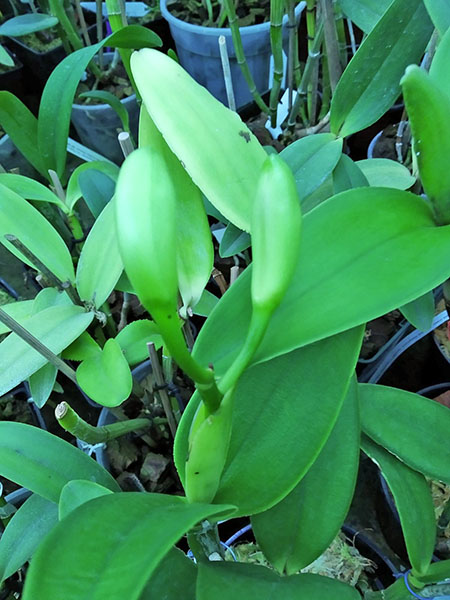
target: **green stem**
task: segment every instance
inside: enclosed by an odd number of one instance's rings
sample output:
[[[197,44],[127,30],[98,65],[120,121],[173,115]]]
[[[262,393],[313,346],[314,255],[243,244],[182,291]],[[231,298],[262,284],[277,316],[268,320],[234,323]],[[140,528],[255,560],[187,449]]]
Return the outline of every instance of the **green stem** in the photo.
[[[108,425],[97,427],[92,426],[85,421],[65,402],[61,402],[55,409],[55,416],[61,426],[67,431],[79,439],[89,444],[107,443],[107,442],[131,432],[142,430],[150,427],[152,423],[149,419],[144,418],[121,421]]]
[[[254,80],[245,57],[242,41],[238,25],[238,20],[233,0],[223,0],[227,10],[229,25],[231,32],[237,60],[250,91],[256,103],[263,113],[269,114],[270,110],[262,98],[256,87]]]
[[[279,100],[281,85],[283,77],[283,58],[282,35],[283,0],[271,0],[270,5],[270,40],[274,63],[273,80],[273,85],[271,90],[269,103],[270,109],[271,126],[276,127],[277,109]]]
[[[224,559],[224,553],[220,541],[217,524],[205,520],[188,532],[187,536],[189,545],[196,559],[202,561],[209,560],[212,555],[219,555],[220,558]]]
[[[289,55],[288,60],[290,65],[292,65],[292,71],[293,81],[298,88],[301,80],[301,73],[298,49],[298,24],[296,19],[295,10],[296,0],[287,0],[288,28],[289,26]]]
[[[308,47],[308,60],[312,52],[316,33],[316,0],[307,0],[306,15],[306,19]],[[312,85],[310,76],[307,87],[307,94],[306,103],[308,119],[308,124],[314,119],[313,112],[313,105],[316,93]],[[299,89],[301,86],[301,81],[300,84]]]
[[[83,43],[81,38],[73,26],[64,9],[61,0],[49,0],[49,5],[51,14],[57,18],[67,37],[74,50],[78,50],[83,48]]]
[[[121,0],[106,0],[106,4],[108,15],[108,19],[113,33],[119,31],[124,27],[128,25],[124,13]],[[138,98],[139,96],[131,69],[130,62],[132,51],[131,49],[118,48],[118,50],[125,69]]]
[[[320,0],[324,23],[324,34],[327,58],[330,82],[332,93],[334,92],[342,72],[342,66],[340,60],[339,48],[333,4],[333,0]]]

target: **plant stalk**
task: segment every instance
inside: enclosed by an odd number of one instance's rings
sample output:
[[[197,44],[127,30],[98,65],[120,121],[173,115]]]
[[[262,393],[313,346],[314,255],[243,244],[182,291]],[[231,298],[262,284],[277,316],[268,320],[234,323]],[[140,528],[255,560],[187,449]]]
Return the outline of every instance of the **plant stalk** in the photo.
[[[171,401],[166,389],[167,382],[165,380],[154,343],[150,341],[147,345],[148,350],[156,383],[158,387],[157,393],[163,407],[173,439],[175,436],[177,428],[177,424],[173,414]]]
[[[277,113],[281,87],[284,71],[283,58],[282,35],[283,4],[283,0],[271,0],[270,5],[270,41],[274,64],[273,77],[273,83],[270,95],[269,105],[270,111],[271,127],[276,127]]]
[[[322,13],[324,22],[324,35],[331,89],[333,94],[342,73],[342,66],[340,60],[339,46],[336,27],[335,15],[333,5],[333,0],[320,0]]]

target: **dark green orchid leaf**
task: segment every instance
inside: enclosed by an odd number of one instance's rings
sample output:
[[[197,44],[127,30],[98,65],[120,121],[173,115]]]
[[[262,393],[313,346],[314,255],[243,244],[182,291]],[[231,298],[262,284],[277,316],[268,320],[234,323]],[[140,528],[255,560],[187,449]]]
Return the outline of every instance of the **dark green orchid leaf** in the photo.
[[[0,425],[0,474],[49,500],[57,503],[62,489],[71,479],[86,479],[100,484],[114,491],[120,491],[119,486],[108,472],[91,458],[78,449],[67,442],[39,428],[20,423],[2,421]]]
[[[450,409],[428,398],[401,390],[380,385],[360,384],[359,390],[362,430],[375,442],[396,456],[407,465],[427,476],[450,484],[450,447],[442,443],[450,425]]]
[[[110,92],[103,90],[95,90],[93,91],[85,92],[79,95],[80,98],[88,98],[92,99],[99,100],[103,103],[108,105],[115,111],[119,118],[122,124],[124,131],[130,133],[129,122],[129,116],[128,112],[124,106],[116,96]]]
[[[400,94],[400,79],[407,66],[419,62],[432,33],[433,27],[422,0],[394,0],[359,48],[342,75],[332,98],[330,119],[331,131],[344,137],[361,130],[376,122],[394,103]]]
[[[218,302],[219,298],[210,292],[206,290],[204,290],[201,297],[199,301],[193,308],[193,312],[198,315],[206,317],[210,314]]]
[[[400,307],[399,309],[403,315],[413,326],[421,331],[429,331],[432,327],[433,320],[435,315],[435,301],[433,291],[430,291],[407,304]]]
[[[333,172],[333,180],[334,192],[335,194],[355,188],[368,186],[369,182],[360,167],[348,156],[343,154],[336,166]]]
[[[424,3],[431,18],[435,27],[437,28],[442,37],[446,32],[450,26],[450,7],[447,0],[424,0]]]
[[[253,530],[258,544],[267,558],[276,569],[289,575],[296,573],[317,559],[328,547],[339,532],[349,509],[355,487],[359,461],[360,434],[359,409],[356,381],[352,380],[345,400],[333,429],[319,455],[313,464],[291,493],[271,509],[252,517]]]
[[[184,553],[177,548],[172,548],[157,566],[140,597],[139,600],[181,600],[196,600],[196,587],[197,569],[193,561],[186,557]]]
[[[15,192],[19,195],[28,200],[42,201],[56,204],[63,212],[67,212],[67,207],[53,192],[42,184],[30,178],[21,175],[10,173],[0,173],[0,184],[1,184]]]
[[[365,33],[368,34],[375,26],[386,11],[393,0],[339,0],[339,4],[345,15]]]
[[[70,177],[67,188],[66,200],[68,208],[73,212],[76,202],[85,195],[87,205],[96,219],[113,195],[119,171],[118,167],[112,163],[97,161],[80,164],[75,170]],[[90,172],[90,176],[86,176],[86,172]]]
[[[303,211],[304,213],[304,202],[326,179],[331,173],[340,159],[342,152],[342,139],[337,139],[333,134],[327,133],[312,135],[300,139],[296,141],[283,150],[280,155],[287,163],[293,171]]]
[[[50,363],[47,363],[29,377],[30,392],[34,403],[40,408],[44,406],[49,398],[54,386],[56,380],[57,370],[55,366]]]
[[[450,97],[450,85],[448,79],[448,62],[450,59],[450,31],[447,30],[445,34],[442,34],[442,38],[439,43],[430,67],[429,74],[434,83]],[[447,5],[447,9],[450,25],[450,5]]]
[[[80,480],[75,479],[68,482],[62,489],[58,506],[59,521],[64,518],[74,510],[92,499],[111,494],[113,493],[113,491],[97,483],[91,481],[79,479]]]
[[[291,491],[312,465],[325,443],[338,416],[358,354],[361,342],[362,328],[357,328],[255,366],[245,372],[237,385],[229,450],[218,491],[213,501],[220,503],[231,502],[238,506],[238,515],[248,515],[266,510],[278,502]],[[188,449],[188,438],[192,420],[198,405],[197,394],[190,401],[184,413],[177,432],[174,451],[175,461],[182,483]],[[334,369],[324,370],[319,366],[332,360]],[[280,444],[280,431],[283,431],[283,444]]]
[[[251,244],[251,240],[250,235],[246,232],[241,230],[231,223],[226,226],[219,248],[219,253],[222,258],[233,256],[248,248]]]
[[[199,569],[197,583],[197,600],[211,600],[216,597],[222,600],[282,600],[358,600],[360,596],[357,590],[346,584],[330,578],[312,574],[304,574],[281,577],[271,570],[262,566],[250,564],[226,562],[207,562],[199,564]]]
[[[58,509],[57,504],[34,493],[16,512],[4,531],[0,540],[0,578],[2,582],[12,575],[26,563],[32,556],[42,540],[58,521]]]
[[[129,492],[108,495],[91,500],[73,511],[57,525],[40,546],[34,557],[27,576],[22,600],[61,600],[61,595],[66,600],[79,600],[87,597],[109,600],[138,600],[147,582],[161,561],[183,534],[199,522],[209,517],[217,518],[232,513],[233,507],[191,504],[181,497]]]
[[[405,465],[392,454],[365,436],[362,440],[362,449],[379,467],[394,497],[396,507],[398,511],[409,559],[414,571],[414,575],[419,577],[426,572],[431,562],[436,540],[436,522],[433,501],[429,484],[423,475]]]
[[[93,337],[85,331],[73,342],[66,348],[62,351],[62,357],[71,360],[78,361],[82,361],[97,355],[102,350]]]
[[[301,247],[297,269],[286,295],[274,314],[265,336],[254,358],[254,362],[260,362],[366,322],[407,303],[435,287],[450,276],[450,227],[436,227],[428,204],[421,198],[404,191],[366,187],[341,193],[324,202],[304,216]],[[241,275],[220,300],[201,330],[194,347],[194,357],[205,365],[212,363],[219,376],[229,366],[243,344],[248,329],[251,311],[250,292],[251,267]]]

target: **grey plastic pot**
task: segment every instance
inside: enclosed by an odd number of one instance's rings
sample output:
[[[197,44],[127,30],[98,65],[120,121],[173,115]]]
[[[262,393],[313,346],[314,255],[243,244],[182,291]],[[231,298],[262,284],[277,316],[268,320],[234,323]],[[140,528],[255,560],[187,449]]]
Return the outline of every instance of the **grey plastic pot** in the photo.
[[[115,111],[108,104],[87,105],[77,104],[73,104],[71,119],[82,144],[87,147],[99,153],[113,162],[120,164],[123,160],[123,155],[117,138],[118,130],[123,128],[121,122]],[[120,101],[129,114],[130,124],[130,129],[135,139],[137,135],[139,115],[139,108],[136,99],[135,94]],[[105,53],[104,58],[105,62],[111,61],[113,57],[113,53]]]
[[[252,97],[236,59],[230,28],[211,28],[188,23],[173,16],[167,8],[167,0],[160,0],[160,7],[163,17],[168,21],[171,33],[176,45],[178,57],[182,66],[192,77],[211,92],[218,100],[227,105],[227,97],[221,63],[218,41],[220,35],[225,36],[230,64],[233,86],[237,109],[252,101]],[[245,56],[256,85],[257,90],[261,93],[268,91],[271,52],[270,41],[270,21],[262,24],[242,27],[240,29]],[[301,1],[296,8],[296,15],[297,21],[306,3]],[[285,16],[283,23],[287,26],[287,17]],[[285,26],[284,32],[288,31]]]

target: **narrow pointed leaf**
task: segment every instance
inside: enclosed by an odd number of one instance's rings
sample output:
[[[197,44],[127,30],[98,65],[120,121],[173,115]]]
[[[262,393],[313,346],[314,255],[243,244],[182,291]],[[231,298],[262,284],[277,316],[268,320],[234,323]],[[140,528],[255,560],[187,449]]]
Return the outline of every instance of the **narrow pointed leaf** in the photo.
[[[361,170],[366,178],[370,186],[379,187],[387,187],[404,190],[409,189],[416,181],[405,166],[393,160],[382,158],[375,158],[357,161],[356,164]]]
[[[207,290],[204,291],[200,299],[193,309],[194,314],[206,317],[210,314],[218,302],[219,298]]]
[[[226,226],[219,248],[219,253],[222,258],[233,256],[246,249],[251,245],[251,240],[250,235],[246,232],[241,230],[231,223]]]
[[[414,139],[414,146],[421,180],[425,191],[432,204],[436,219],[439,224],[450,224],[450,173],[446,159],[450,154],[450,124],[447,117],[450,106],[450,97],[431,78],[424,70],[416,66],[410,66],[401,81],[406,106]],[[434,119],[428,118],[431,110]]]
[[[79,600],[83,598],[118,600],[138,600],[148,580],[160,562],[182,535],[200,521],[209,517],[232,512],[232,507],[191,504],[181,497],[129,492],[109,495],[94,499],[76,509],[57,525],[40,547],[34,557],[28,573],[22,600],[61,600],[61,593],[65,600]]]
[[[359,166],[348,156],[343,153],[333,172],[333,185],[335,194],[359,187],[364,187],[369,185],[367,178],[359,167]]]
[[[71,479],[86,479],[100,484],[114,491],[120,491],[119,486],[108,472],[91,458],[78,449],[67,442],[41,429],[25,424],[4,421],[0,423],[0,471],[1,475],[21,485],[47,499],[57,503],[62,489]]]
[[[442,34],[442,38],[439,43],[430,67],[429,74],[435,84],[450,97],[450,84],[448,79],[450,54],[450,31],[447,30],[445,34]],[[447,12],[449,20],[449,26],[450,24],[450,5],[447,3]]]
[[[139,599],[140,600],[156,600],[160,599],[169,600],[196,600],[196,588],[197,568],[193,561],[188,558],[182,551],[177,548],[172,548],[166,555],[154,571]]]
[[[60,209],[67,213],[67,209],[64,203],[49,189],[42,184],[30,178],[21,175],[9,173],[0,173],[0,184],[1,184],[15,192],[19,195],[28,200],[42,201],[57,204]]]
[[[346,584],[330,578],[312,574],[293,575],[289,577],[281,577],[271,570],[265,567],[257,565],[240,563],[226,563],[208,562],[199,564],[199,570],[197,584],[197,600],[210,600],[215,597],[224,600],[285,600],[358,600],[360,596],[356,589]]]
[[[107,299],[113,290],[123,270],[123,263],[119,251],[117,239],[114,207],[113,203],[109,203],[96,220],[83,246],[77,267],[76,278],[77,289],[81,299],[94,305],[98,310]]]
[[[118,343],[115,339],[108,339],[102,351],[91,357],[83,361],[79,366],[76,373],[78,383],[85,393],[92,399],[100,405],[112,407],[117,406],[127,399],[131,392],[132,386],[132,378],[129,366]]]
[[[332,429],[341,407],[360,347],[362,328],[358,328],[252,367],[245,372],[238,384],[236,392],[231,439],[226,463],[215,502],[231,501],[240,507],[237,514],[247,515],[263,511],[277,503],[292,490],[317,457]],[[184,470],[188,448],[188,438],[192,420],[198,405],[197,395],[189,403],[180,423],[175,442],[174,457],[181,480],[184,481]],[[319,367],[332,359],[334,366],[333,370],[325,370]],[[283,445],[279,440],[279,431],[283,431]],[[292,401],[292,390],[295,390],[296,402]],[[318,402],[321,408],[317,410]]]
[[[115,111],[121,122],[123,128],[126,132],[130,132],[129,125],[129,115],[127,110],[125,107],[115,95],[110,92],[102,90],[95,90],[93,91],[85,92],[79,95],[80,98],[89,98],[99,100],[104,104],[108,105]]]
[[[30,392],[34,403],[41,409],[46,403],[52,391],[56,380],[57,370],[51,363],[47,363],[29,377]]]
[[[26,300],[22,301],[13,302],[9,304],[0,306],[3,310],[21,324],[27,319],[31,316],[32,312],[33,304],[33,300]],[[10,331],[9,327],[2,323],[0,323],[0,335],[6,333]]]
[[[8,67],[14,67],[15,65],[14,59],[12,57],[6,49],[7,48],[3,47],[0,43],[0,64],[5,66]]]
[[[58,354],[81,334],[89,325],[93,318],[93,313],[86,313],[82,307],[73,306],[57,306],[49,308],[31,317],[23,323],[24,327],[54,353]],[[29,377],[48,362],[45,358],[14,333],[11,333],[0,345],[0,363],[2,367],[2,372],[0,376],[0,396],[4,394]]]
[[[372,30],[388,8],[392,1],[393,0],[339,0],[339,5],[347,17],[365,33],[368,34]]]
[[[78,166],[73,172],[68,183],[66,197],[66,202],[69,209],[73,211],[77,201],[83,196],[83,192],[81,188],[80,177],[84,173],[93,171],[93,176],[98,178],[98,172],[99,172],[112,181],[110,185],[114,188],[118,177],[119,169],[115,164],[107,162],[93,161],[92,162],[84,163]],[[89,206],[95,217],[99,216],[101,209],[98,212],[92,211],[92,198],[89,198]]]
[[[433,27],[422,0],[394,0],[362,44],[348,65],[340,79],[332,99],[330,119],[331,131],[344,137],[367,127],[378,120],[394,103],[400,94],[400,79],[407,65],[419,62],[432,33]]]
[[[450,426],[450,409],[430,399],[408,392],[380,385],[360,384],[359,388],[362,429],[372,440],[392,453],[410,467],[430,477],[450,484],[450,447],[442,443]]]
[[[113,491],[97,483],[83,479],[77,480],[75,479],[68,482],[62,489],[58,507],[59,521],[64,518],[74,510],[83,504],[95,498],[96,498],[114,493]]]
[[[15,236],[53,273],[62,281],[74,282],[74,273],[71,255],[68,249],[60,235],[41,213],[23,198],[8,188],[0,184],[0,242],[22,261],[31,266],[35,266],[18,251],[13,245],[4,238],[7,233]],[[20,219],[16,218],[20,214]]]
[[[58,24],[58,19],[53,16],[34,12],[34,13],[19,15],[4,22],[0,25],[0,36],[18,37],[51,28]]]
[[[340,158],[342,153],[342,139],[338,139],[332,134],[326,133],[307,136],[296,141],[283,150],[279,155],[287,162],[294,174],[298,192],[302,205],[302,212],[305,213],[303,204],[306,198],[322,184],[334,169]]]
[[[132,55],[131,64],[134,78],[147,110],[169,146],[183,164],[196,185],[201,189],[211,203],[227,218],[242,230],[249,231],[252,201],[255,194],[260,169],[267,156],[266,152],[237,114],[232,112],[219,102],[204,88],[197,83],[174,61],[160,52],[145,49]],[[147,76],[152,72],[152,80]]]
[[[430,291],[405,305],[401,306],[399,309],[403,315],[413,326],[421,331],[429,331],[432,327],[433,320],[435,315],[435,301],[433,292]]]
[[[115,338],[119,345],[127,361],[132,366],[148,358],[148,352],[147,343],[153,342],[158,350],[164,344],[158,328],[154,322],[149,320],[138,320],[129,324],[122,329]]]
[[[265,336],[254,358],[256,363],[373,319],[410,301],[438,285],[450,275],[450,265],[446,257],[450,255],[450,227],[435,227],[430,208],[421,198],[399,190],[366,187],[341,193],[326,201],[304,216],[301,249],[296,273],[283,300],[273,316]],[[194,347],[194,357],[206,365],[212,362],[218,374],[223,373],[242,345],[247,331],[251,313],[250,292],[251,267],[245,271],[220,300],[201,330]]]
[[[12,575],[29,560],[45,536],[58,522],[58,509],[57,504],[34,493],[16,512],[4,531],[0,540],[0,578],[2,582]]]
[[[362,449],[379,467],[394,497],[396,507],[398,511],[409,559],[414,570],[414,574],[418,576],[425,574],[431,562],[436,540],[436,522],[433,502],[429,484],[423,475],[407,466],[392,454],[365,436],[362,441]]]
[[[313,464],[291,493],[271,509],[252,517],[252,524],[257,543],[273,566],[279,571],[294,574],[314,561],[326,550],[340,530],[348,511],[353,497],[359,461],[360,431],[358,400],[356,382],[352,381],[335,425],[319,455]]]

